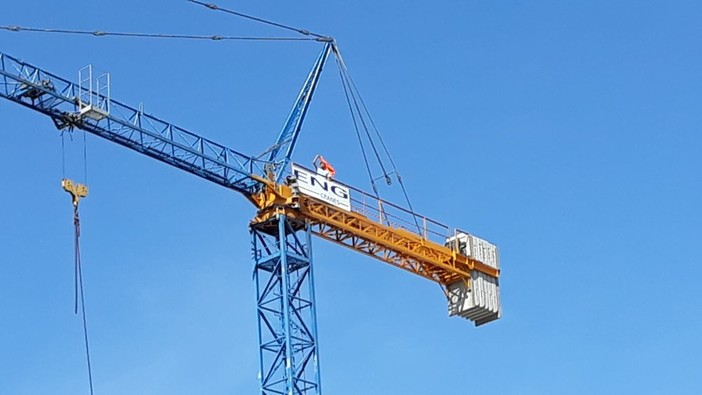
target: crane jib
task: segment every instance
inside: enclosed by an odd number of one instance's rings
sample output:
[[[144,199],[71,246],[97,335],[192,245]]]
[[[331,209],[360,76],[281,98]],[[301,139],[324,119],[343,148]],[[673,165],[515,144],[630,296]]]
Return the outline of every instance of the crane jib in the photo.
[[[0,96],[51,117],[58,128],[78,128],[107,139],[221,185],[247,195],[254,193],[261,186],[251,176],[263,174],[267,162],[243,154],[217,143],[114,100],[109,99],[110,111],[100,114],[82,113],[80,109],[82,102],[80,98],[86,95],[97,95],[73,83],[0,52]],[[98,97],[98,101],[106,98]]]

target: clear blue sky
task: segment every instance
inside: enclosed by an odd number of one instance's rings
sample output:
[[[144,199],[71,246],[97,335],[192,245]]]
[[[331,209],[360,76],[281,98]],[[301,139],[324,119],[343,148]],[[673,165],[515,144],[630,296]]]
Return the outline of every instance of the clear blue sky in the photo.
[[[447,317],[445,300],[435,284],[320,240],[315,243],[322,382],[326,394],[702,394],[702,310],[700,301],[702,120],[702,3],[695,1],[320,1],[220,1],[220,5],[335,36],[406,181],[417,211],[491,240],[501,248],[504,319],[477,329],[465,320]],[[242,196],[89,135],[88,142],[90,196],[82,205],[85,277],[96,394],[254,394],[257,390],[257,348],[248,223],[255,211]],[[59,135],[47,118],[7,101],[1,102],[0,243],[0,395],[87,394],[87,382],[80,319],[72,314],[72,232],[70,198],[60,189],[61,152]],[[0,32],[0,50],[71,79],[88,62],[113,74],[112,96],[243,152],[255,155],[273,142],[320,47],[319,43],[255,43],[154,41]],[[179,1],[53,1],[3,2],[0,24],[98,30],[277,36],[280,32]],[[311,110],[295,158],[306,165],[318,151],[332,160],[341,179],[362,187],[367,185],[334,63],[329,63]],[[74,152],[68,156],[68,176],[81,178],[80,157]]]

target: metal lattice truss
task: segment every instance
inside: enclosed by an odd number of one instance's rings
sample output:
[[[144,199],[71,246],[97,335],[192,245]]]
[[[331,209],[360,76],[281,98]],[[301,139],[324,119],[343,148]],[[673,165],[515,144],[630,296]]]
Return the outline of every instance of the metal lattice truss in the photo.
[[[311,221],[313,232],[319,236],[421,276],[444,285],[449,284],[459,279],[468,279],[472,270],[478,270],[494,277],[499,275],[498,269],[456,253],[449,248],[427,240],[415,233],[381,224],[355,212],[350,212],[310,198],[300,199],[300,212]]]
[[[147,114],[142,110],[132,108],[107,97],[4,54],[0,53],[0,96],[45,114],[51,118],[59,129],[81,129],[117,143],[231,189],[250,195],[259,184],[249,176],[253,174],[263,175],[266,162],[250,157]],[[94,96],[94,103],[109,103],[109,107],[97,108],[92,113],[84,111],[86,99]]]
[[[271,171],[276,174],[275,182],[278,183],[282,180],[283,173],[291,159],[301,127],[325,63],[334,45],[332,42],[327,42],[324,47],[307,78],[291,112],[286,122],[277,139],[276,143],[267,150],[269,154],[268,160],[272,166]]]
[[[320,394],[316,324],[310,243],[311,234],[310,229],[305,223],[290,219],[283,215],[278,215],[265,222],[252,225],[251,230],[255,265],[254,276],[257,295],[258,321],[260,352],[260,368],[259,375],[262,394]]]

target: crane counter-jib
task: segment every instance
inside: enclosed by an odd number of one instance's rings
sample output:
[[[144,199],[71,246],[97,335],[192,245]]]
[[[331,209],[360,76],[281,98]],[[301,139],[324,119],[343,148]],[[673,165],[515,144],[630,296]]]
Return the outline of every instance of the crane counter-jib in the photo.
[[[451,238],[460,233],[466,233],[457,229],[393,203],[355,187],[336,180],[332,180],[321,177],[314,171],[298,164],[292,164],[290,175],[294,177],[300,189],[308,195],[325,200],[333,204],[333,200],[325,199],[324,193],[331,195],[336,194],[348,200],[345,204],[337,202],[337,206],[359,214],[375,222],[392,228],[406,231],[429,242],[444,245]],[[446,245],[445,246],[458,251],[458,246]],[[342,187],[341,192],[335,192],[336,185]],[[496,264],[489,263],[497,269]]]
[[[471,317],[490,317],[487,321],[499,318],[500,310],[498,277],[500,273],[496,246],[484,240],[457,230],[352,187],[300,166],[294,164],[284,186],[262,179],[269,187],[253,198],[260,211],[253,223],[262,223],[281,213],[309,221],[316,235],[441,284],[449,300],[449,313],[478,321]]]

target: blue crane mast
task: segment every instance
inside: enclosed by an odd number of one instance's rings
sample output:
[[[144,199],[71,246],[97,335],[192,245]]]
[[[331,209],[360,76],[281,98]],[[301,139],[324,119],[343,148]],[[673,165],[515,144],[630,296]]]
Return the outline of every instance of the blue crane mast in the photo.
[[[254,196],[268,186],[279,182],[289,162],[322,70],[332,50],[336,51],[334,41],[326,40],[322,50],[307,78],[275,143],[259,156],[249,156],[121,103],[91,89],[69,81],[11,56],[0,52],[0,97],[19,104],[50,117],[59,130],[80,129],[106,139],[240,193],[260,207]],[[321,394],[311,247],[311,227],[306,221],[289,217],[281,212],[270,219],[250,225],[253,248],[255,285],[257,294],[260,366],[259,378],[261,394]]]

